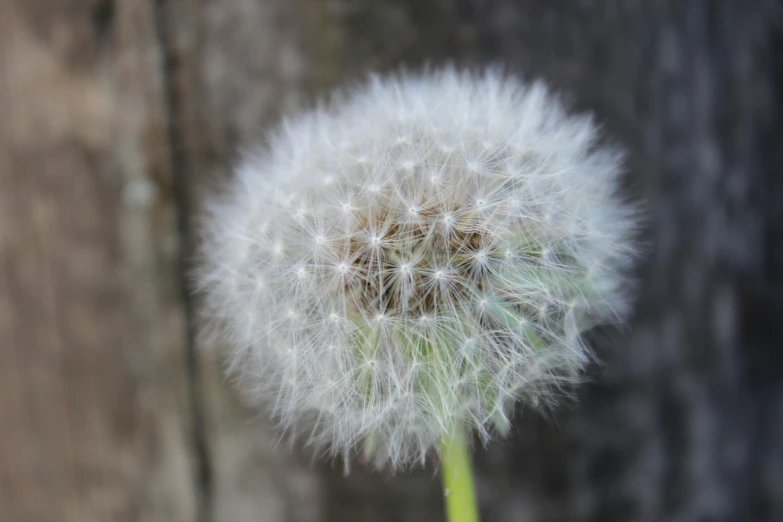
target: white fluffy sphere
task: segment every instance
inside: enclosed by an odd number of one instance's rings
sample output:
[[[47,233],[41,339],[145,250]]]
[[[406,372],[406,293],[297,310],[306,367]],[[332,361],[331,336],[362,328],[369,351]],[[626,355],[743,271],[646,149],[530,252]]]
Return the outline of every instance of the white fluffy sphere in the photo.
[[[211,206],[206,221],[199,282],[206,294],[207,313],[221,324],[224,337],[233,346],[232,365],[252,397],[270,402],[283,427],[309,425],[309,442],[333,454],[351,455],[360,448],[378,464],[399,467],[419,461],[453,430],[474,430],[486,441],[492,429],[505,431],[515,401],[537,407],[550,401],[561,386],[575,380],[590,358],[581,334],[592,326],[619,319],[626,305],[623,272],[632,256],[633,210],[616,195],[619,157],[596,143],[596,129],[589,118],[569,116],[542,84],[525,84],[492,70],[479,75],[449,69],[431,73],[375,78],[324,107],[284,122],[263,149],[243,161],[226,193]]]

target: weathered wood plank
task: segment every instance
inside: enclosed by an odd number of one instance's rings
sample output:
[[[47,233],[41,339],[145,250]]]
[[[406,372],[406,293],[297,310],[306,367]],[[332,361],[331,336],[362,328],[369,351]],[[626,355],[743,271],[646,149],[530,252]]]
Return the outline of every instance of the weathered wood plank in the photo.
[[[151,2],[47,1],[0,1],[0,520],[12,522],[55,521],[195,521],[196,494],[193,480],[183,312],[177,275],[178,242],[172,198],[161,67]]]

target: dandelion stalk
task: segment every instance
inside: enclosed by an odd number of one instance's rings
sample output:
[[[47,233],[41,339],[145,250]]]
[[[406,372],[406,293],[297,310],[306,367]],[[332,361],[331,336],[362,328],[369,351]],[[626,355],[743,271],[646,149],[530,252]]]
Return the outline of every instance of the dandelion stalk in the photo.
[[[440,453],[451,521],[477,518],[465,433],[474,433],[482,444],[508,431],[515,404],[545,409],[574,382],[593,356],[582,336],[591,327],[622,319],[628,300],[623,276],[633,256],[634,211],[618,195],[619,155],[599,144],[590,118],[570,116],[542,83],[526,84],[492,70],[477,74],[447,69],[418,75],[379,77],[311,111],[287,120],[269,137],[268,145],[243,158],[228,189],[209,206],[205,220],[199,283],[206,296],[205,311],[231,349],[230,367],[252,400],[270,405],[283,431],[308,434],[306,442],[325,454],[343,457],[347,470],[353,456],[361,452],[372,465],[398,470],[424,464],[429,456]]]
[[[441,444],[441,470],[448,522],[478,522],[478,511],[473,480],[473,475],[468,443],[465,437],[459,430],[455,430],[451,436],[445,438]]]

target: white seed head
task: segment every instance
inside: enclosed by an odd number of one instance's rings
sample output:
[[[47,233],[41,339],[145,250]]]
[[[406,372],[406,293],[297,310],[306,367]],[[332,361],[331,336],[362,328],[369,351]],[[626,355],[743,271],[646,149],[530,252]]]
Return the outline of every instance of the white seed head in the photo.
[[[252,397],[270,403],[282,426],[295,431],[307,423],[312,445],[347,458],[362,448],[376,464],[399,468],[421,461],[452,429],[474,430],[485,442],[493,431],[506,432],[515,401],[543,409],[563,387],[577,381],[591,355],[581,335],[593,326],[621,319],[627,304],[624,275],[633,256],[634,209],[617,197],[618,155],[600,146],[590,118],[569,116],[542,84],[525,84],[492,71],[477,75],[448,69],[433,73],[376,78],[337,101],[287,121],[272,136],[270,146],[245,159],[223,197],[212,205],[204,227],[203,264],[197,278],[206,295],[206,311],[232,346],[232,367],[244,380]]]

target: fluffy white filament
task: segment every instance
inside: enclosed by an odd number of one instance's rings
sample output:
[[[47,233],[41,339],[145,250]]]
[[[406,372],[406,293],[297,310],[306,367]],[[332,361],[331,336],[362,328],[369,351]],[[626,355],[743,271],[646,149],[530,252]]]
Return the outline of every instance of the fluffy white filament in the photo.
[[[208,315],[217,319],[233,349],[231,363],[253,398],[268,401],[285,429],[307,424],[310,443],[333,454],[348,456],[361,449],[377,463],[401,467],[421,461],[453,429],[474,430],[486,441],[492,430],[505,431],[515,401],[537,407],[549,403],[561,387],[576,380],[591,356],[581,337],[589,327],[620,318],[626,305],[622,274],[633,253],[629,242],[634,223],[633,210],[617,197],[618,156],[596,144],[596,129],[589,118],[569,116],[542,84],[525,84],[494,71],[477,74],[448,70],[374,79],[324,107],[283,122],[266,147],[243,161],[226,193],[211,206],[206,222],[199,284],[205,290]]]

